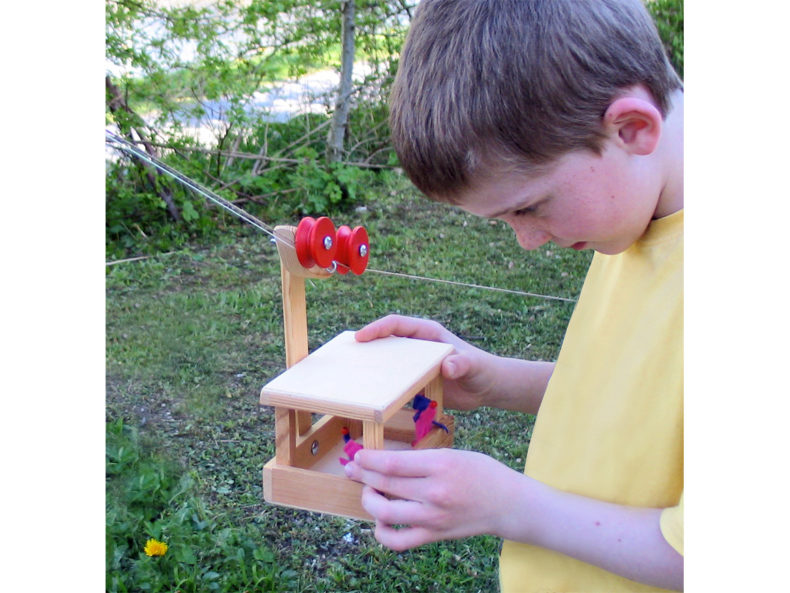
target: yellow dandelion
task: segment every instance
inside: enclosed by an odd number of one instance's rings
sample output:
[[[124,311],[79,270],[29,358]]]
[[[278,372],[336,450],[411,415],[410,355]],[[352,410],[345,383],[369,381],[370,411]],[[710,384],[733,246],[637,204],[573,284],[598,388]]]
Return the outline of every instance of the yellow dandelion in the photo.
[[[161,542],[154,539],[149,539],[146,543],[144,550],[145,554],[150,557],[157,556],[162,556],[167,552],[168,546],[165,542]]]

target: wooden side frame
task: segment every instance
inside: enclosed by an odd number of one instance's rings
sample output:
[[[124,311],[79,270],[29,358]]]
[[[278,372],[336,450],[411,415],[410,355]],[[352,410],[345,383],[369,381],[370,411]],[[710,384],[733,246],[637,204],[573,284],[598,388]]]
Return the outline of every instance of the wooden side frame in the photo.
[[[329,272],[317,267],[306,269],[299,263],[294,247],[296,227],[280,225],[274,228],[274,233],[281,263],[281,276],[283,311],[284,338],[286,357],[286,367],[289,368],[308,355],[308,343],[305,286],[305,278],[326,278],[330,276]],[[312,418],[310,413],[299,411],[292,416],[284,413],[281,408],[275,408],[276,434],[302,435],[311,428]],[[282,453],[278,447],[278,458],[291,459],[295,454],[295,441],[277,437],[277,443],[286,448]]]

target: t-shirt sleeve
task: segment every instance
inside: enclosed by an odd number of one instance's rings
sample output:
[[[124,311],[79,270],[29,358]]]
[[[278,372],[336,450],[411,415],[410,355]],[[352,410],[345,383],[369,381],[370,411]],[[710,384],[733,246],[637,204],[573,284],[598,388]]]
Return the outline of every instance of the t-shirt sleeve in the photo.
[[[660,518],[660,527],[662,534],[666,540],[679,554],[683,555],[683,495],[682,493],[678,506],[666,508],[662,511]]]

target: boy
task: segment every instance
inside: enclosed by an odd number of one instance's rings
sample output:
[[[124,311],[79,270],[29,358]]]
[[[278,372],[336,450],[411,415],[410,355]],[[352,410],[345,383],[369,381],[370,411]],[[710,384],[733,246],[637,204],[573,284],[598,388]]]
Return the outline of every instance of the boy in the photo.
[[[474,214],[507,221],[525,250],[547,243],[596,251],[556,363],[501,358],[470,346],[433,321],[392,316],[374,322],[356,333],[361,342],[393,334],[446,342],[456,349],[442,364],[447,406],[462,409],[490,406],[538,414],[523,475],[475,452],[452,450],[400,452],[362,450],[346,468],[347,476],[364,483],[363,505],[376,519],[376,538],[397,551],[429,542],[486,533],[504,537],[499,574],[503,593],[535,591],[643,591],[682,588],[683,396],[682,316],[683,138],[683,86],[667,61],[651,19],[638,0],[422,0],[404,47],[391,101],[392,138],[403,167],[417,187],[429,197],[450,202]]]

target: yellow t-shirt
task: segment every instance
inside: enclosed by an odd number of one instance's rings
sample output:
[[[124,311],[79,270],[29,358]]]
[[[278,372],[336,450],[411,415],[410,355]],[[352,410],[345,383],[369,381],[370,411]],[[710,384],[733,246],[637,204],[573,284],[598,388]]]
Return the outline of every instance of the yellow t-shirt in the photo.
[[[661,516],[661,530],[668,542],[682,554],[683,431],[683,210],[652,222],[643,237],[623,253],[612,256],[595,253],[537,417],[524,473],[553,487],[576,494],[625,505],[666,509]],[[559,553],[506,540],[500,558],[501,593],[580,591],[659,591]]]

